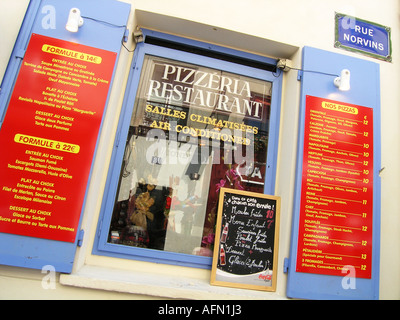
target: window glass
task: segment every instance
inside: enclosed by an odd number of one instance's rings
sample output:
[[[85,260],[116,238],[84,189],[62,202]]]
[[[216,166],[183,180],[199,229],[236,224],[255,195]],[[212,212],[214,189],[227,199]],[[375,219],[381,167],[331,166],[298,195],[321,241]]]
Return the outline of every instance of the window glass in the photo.
[[[145,56],[143,67],[129,130],[109,232],[109,243],[195,255],[212,256],[218,192],[221,187],[225,187],[260,192],[264,190],[272,83],[195,65],[152,56]]]

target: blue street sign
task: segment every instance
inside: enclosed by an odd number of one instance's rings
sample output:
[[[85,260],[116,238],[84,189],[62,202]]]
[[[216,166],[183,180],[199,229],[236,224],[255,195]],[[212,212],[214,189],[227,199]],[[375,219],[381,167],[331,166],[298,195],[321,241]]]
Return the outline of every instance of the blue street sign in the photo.
[[[387,27],[343,14],[336,14],[335,18],[336,22],[335,47],[368,55],[381,60],[390,61],[392,60],[391,34],[391,29]]]

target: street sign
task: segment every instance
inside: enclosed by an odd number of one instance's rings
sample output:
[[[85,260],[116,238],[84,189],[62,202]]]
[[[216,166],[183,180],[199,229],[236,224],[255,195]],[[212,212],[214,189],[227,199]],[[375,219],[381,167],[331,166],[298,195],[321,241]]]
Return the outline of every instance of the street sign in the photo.
[[[391,30],[391,28],[350,16],[338,13],[335,16],[335,47],[363,54],[382,60],[392,62]]]

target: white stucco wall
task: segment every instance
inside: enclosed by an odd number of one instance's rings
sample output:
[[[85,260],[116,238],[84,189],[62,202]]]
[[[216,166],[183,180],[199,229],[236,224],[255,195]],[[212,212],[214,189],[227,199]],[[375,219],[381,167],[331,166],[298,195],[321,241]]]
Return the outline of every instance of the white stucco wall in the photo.
[[[133,5],[129,26],[132,31],[137,25],[264,55],[291,59],[293,67],[301,67],[301,47],[310,46],[378,62],[381,68],[382,161],[382,182],[380,299],[400,299],[400,165],[400,89],[399,0],[349,0],[326,1],[312,0],[222,0],[218,1],[208,0],[123,0]],[[289,256],[289,252],[296,152],[300,84],[295,71],[284,74],[281,120],[281,129],[276,192],[282,199],[277,291],[273,293],[264,293],[209,287],[210,271],[141,262],[114,259],[91,255],[94,236],[96,229],[112,146],[123,96],[118,89],[125,84],[132,54],[123,51],[120,59],[96,158],[82,223],[85,233],[84,245],[77,250],[74,274],[69,276],[57,275],[55,290],[42,288],[43,275],[39,271],[0,266],[0,298],[17,299],[69,299],[118,299],[153,298],[157,296],[176,298],[235,298],[286,299],[286,276],[283,272],[283,259]],[[393,63],[383,62],[334,48],[334,12],[344,13],[392,27]],[[25,0],[0,0],[0,80],[2,78],[29,1]]]

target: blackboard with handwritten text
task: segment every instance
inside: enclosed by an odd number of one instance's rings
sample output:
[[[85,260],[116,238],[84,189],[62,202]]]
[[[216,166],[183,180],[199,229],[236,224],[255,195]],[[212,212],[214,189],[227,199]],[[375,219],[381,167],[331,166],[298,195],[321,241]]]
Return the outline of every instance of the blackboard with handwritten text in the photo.
[[[278,247],[280,197],[232,189],[222,188],[220,192],[217,221],[211,280],[211,284],[225,286],[260,290],[275,291],[276,285],[276,270]]]

